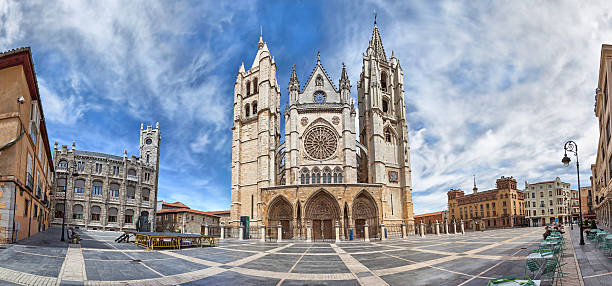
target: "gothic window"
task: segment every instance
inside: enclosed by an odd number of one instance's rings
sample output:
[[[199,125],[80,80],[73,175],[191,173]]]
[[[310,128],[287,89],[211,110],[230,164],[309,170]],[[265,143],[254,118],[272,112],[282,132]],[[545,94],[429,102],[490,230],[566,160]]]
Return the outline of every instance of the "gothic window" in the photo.
[[[389,129],[385,130],[385,141],[389,143],[391,143],[392,139],[391,141],[391,134],[389,130],[387,130]]]
[[[321,174],[319,170],[320,169],[315,168],[313,171],[312,178],[312,183],[315,184],[320,184],[321,182]]]
[[[108,211],[108,222],[117,222],[118,209],[114,207],[110,207]]]
[[[94,221],[100,221],[101,208],[98,206],[92,206],[91,211],[91,220]]]
[[[246,95],[249,96],[250,94],[250,83],[251,82],[247,81],[246,86]]]
[[[326,99],[326,95],[325,93],[321,91],[318,91],[314,93],[313,98],[314,102],[317,103],[324,103]]]
[[[73,206],[73,219],[82,219],[83,217],[83,206],[79,204],[77,204]]]
[[[64,204],[60,203],[57,203],[55,206],[55,218],[63,218],[64,214]]]
[[[315,159],[324,160],[322,159],[327,159],[332,156],[335,152],[337,148],[337,139],[334,131],[330,128],[326,126],[317,126],[309,130],[305,135],[305,139],[304,143],[307,154]]]
[[[331,171],[327,168],[323,170],[322,177],[322,181],[324,184],[331,183],[332,183],[331,178]]]
[[[253,82],[253,92],[254,94],[258,93],[258,80],[256,77]],[[254,112],[255,114],[255,111]]]
[[[305,175],[305,184],[310,184],[310,175],[311,174],[307,173]]]
[[[128,172],[128,176],[136,176],[136,172],[137,174],[136,170],[132,169],[129,169]]]
[[[385,99],[383,99],[382,106],[383,112],[386,113],[388,112],[388,101]]]
[[[257,101],[254,101],[252,104],[252,111],[253,115],[256,115],[258,110]]]
[[[119,196],[119,191],[120,185],[115,183],[111,183],[110,186],[110,197],[118,198]]]
[[[134,199],[135,197],[135,186],[127,186],[126,193],[126,198],[129,199]]]
[[[245,106],[245,117],[249,117],[250,115],[250,105],[247,103]]]
[[[57,181],[57,192],[65,192],[66,190],[66,178],[58,178]]]
[[[381,74],[381,85],[382,91],[387,92],[387,76],[386,72],[383,71]]]
[[[316,78],[315,82],[315,86],[320,87],[324,86],[323,85],[323,77],[320,75],[319,74]]]
[[[150,161],[150,155],[148,152],[146,155],[146,163],[149,163]]]
[[[333,178],[334,176],[334,183],[342,183],[343,179],[342,180],[343,175],[342,174],[342,170],[338,168],[334,172]]]
[[[83,179],[78,179],[74,181],[76,182],[75,183],[74,192],[79,194],[83,194],[84,193],[85,185],[85,180]]]
[[[68,164],[67,161],[63,160],[61,160],[58,164],[58,168],[61,169],[67,169]]]
[[[142,201],[149,201],[150,199],[150,190],[147,188],[143,188],[142,191]]]
[[[127,223],[133,223],[134,210],[129,209],[125,211],[124,222]]]
[[[101,181],[97,180],[93,182],[92,193],[92,195],[102,195],[102,190],[103,182]]]

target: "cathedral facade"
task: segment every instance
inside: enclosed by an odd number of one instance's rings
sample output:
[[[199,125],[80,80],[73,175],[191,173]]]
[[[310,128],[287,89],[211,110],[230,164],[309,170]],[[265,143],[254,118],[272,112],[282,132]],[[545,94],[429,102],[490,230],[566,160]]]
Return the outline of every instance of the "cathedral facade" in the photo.
[[[414,227],[409,147],[403,88],[403,73],[398,59],[393,56],[387,59],[376,23],[369,44],[363,56],[362,71],[357,85],[358,97],[358,109],[351,99],[351,85],[344,63],[337,87],[323,68],[319,53],[313,70],[304,85],[300,85],[294,65],[288,88],[289,96],[283,115],[280,110],[281,89],[276,79],[276,62],[260,36],[257,53],[250,68],[246,70],[243,63],[238,72],[234,90],[234,113],[232,153],[232,170],[230,224],[234,226],[247,222],[251,226],[282,226],[283,238],[304,237],[306,226],[312,227],[313,239],[333,238],[335,226],[340,226],[343,238],[352,233],[358,237],[364,235],[365,226],[369,226],[370,238],[380,234],[381,225],[406,225],[408,232],[413,232]],[[284,143],[281,139],[280,122],[284,119],[285,126]],[[359,115],[359,131],[354,125]]]

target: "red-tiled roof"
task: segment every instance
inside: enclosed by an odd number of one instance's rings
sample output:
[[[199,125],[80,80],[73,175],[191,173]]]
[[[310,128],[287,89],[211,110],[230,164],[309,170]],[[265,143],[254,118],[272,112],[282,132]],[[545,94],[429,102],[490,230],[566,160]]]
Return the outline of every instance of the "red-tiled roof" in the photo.
[[[415,215],[414,218],[424,217],[428,216],[439,215],[443,213],[442,211],[438,211],[440,212],[427,213],[425,214]]]
[[[180,208],[178,209],[165,209],[159,210],[156,212],[157,214],[172,213],[179,213],[186,212],[200,214],[218,217],[217,215],[210,214],[206,212],[195,210],[188,208]]]
[[[212,215],[229,215],[230,213],[230,211],[228,210],[223,210],[221,211],[213,211],[205,212]]]
[[[174,207],[189,208],[189,207],[185,205],[180,202],[170,203],[166,202],[162,202],[162,205],[165,205]]]

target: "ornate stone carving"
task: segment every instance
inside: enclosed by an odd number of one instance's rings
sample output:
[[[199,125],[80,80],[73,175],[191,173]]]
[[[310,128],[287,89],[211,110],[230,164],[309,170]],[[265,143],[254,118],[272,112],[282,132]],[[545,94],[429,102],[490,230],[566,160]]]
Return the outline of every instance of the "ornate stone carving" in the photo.
[[[334,132],[330,127],[324,125],[320,125],[314,127],[308,131],[305,135],[305,139],[304,143],[307,154],[313,158],[321,160],[330,158],[335,152],[337,148],[337,137]]]
[[[306,126],[308,123],[308,119],[307,117],[303,117],[301,120],[301,124],[302,126]]]
[[[332,119],[332,123],[335,125],[338,125],[340,122],[340,118],[338,116],[334,116]]]

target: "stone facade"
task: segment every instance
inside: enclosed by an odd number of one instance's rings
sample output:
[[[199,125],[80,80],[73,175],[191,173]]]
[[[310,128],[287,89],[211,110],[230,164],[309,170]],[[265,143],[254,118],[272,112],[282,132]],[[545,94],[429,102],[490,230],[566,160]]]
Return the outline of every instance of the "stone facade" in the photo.
[[[350,229],[363,233],[364,225],[369,225],[374,236],[380,224],[407,224],[410,231],[413,227],[413,214],[408,135],[405,111],[402,71],[397,57],[386,58],[379,31],[375,24],[370,43],[363,57],[363,67],[358,86],[360,134],[358,142],[355,124],[358,114],[350,95],[351,85],[344,65],[337,88],[321,64],[321,57],[318,53],[316,63],[305,84],[301,87],[294,64],[289,84],[289,95],[284,114],[280,113],[280,88],[276,79],[276,64],[261,36],[257,54],[250,69],[246,70],[243,63],[237,75],[234,92],[234,114],[232,156],[232,176],[230,225],[237,226],[241,220],[248,220],[250,225],[282,226],[284,235],[291,237],[304,236],[302,231],[307,224],[313,227],[313,237],[327,237],[335,225],[340,225],[344,237]],[[280,129],[281,115],[285,123],[285,142],[280,142]]]
[[[496,180],[496,189],[484,191],[478,191],[478,187],[474,186],[472,194],[465,195],[462,190],[452,190],[447,193],[448,199],[449,217],[452,222],[463,220],[465,224],[465,229],[473,229],[477,230],[489,228],[499,228],[521,226],[526,226],[524,203],[524,196],[523,192],[517,189],[517,184],[515,178],[502,176],[501,178]]]
[[[562,182],[558,176],[554,181],[547,181],[530,184],[525,181],[525,190],[526,216],[531,226],[542,226],[556,221],[563,223],[570,221],[571,215],[571,196],[570,184]]]
[[[155,127],[141,125],[140,134],[140,157],[133,156],[129,159],[125,150],[122,156],[80,150],[76,150],[74,141],[70,150],[65,144],[59,149],[56,141],[54,151],[54,164],[56,168],[56,190],[52,198],[52,223],[61,225],[65,209],[65,217],[66,223],[79,228],[109,230],[136,230],[139,219],[141,225],[154,229],[157,191],[158,187],[159,153],[161,137],[158,123]]]
[[[612,134],[612,105],[610,98],[610,82],[612,79],[612,45],[607,45],[603,44],[601,49],[600,64],[598,82],[595,99],[595,115],[598,119],[599,135],[597,146],[598,149],[595,164],[591,165],[592,176],[591,177],[591,185],[593,193],[592,200],[594,210],[598,223],[602,224],[607,227],[612,227],[612,148],[610,145]]]
[[[51,154],[44,115],[30,48],[21,48],[0,53],[0,244],[11,243],[28,237],[46,229],[49,225],[49,196],[52,190],[54,169],[51,160]]]

